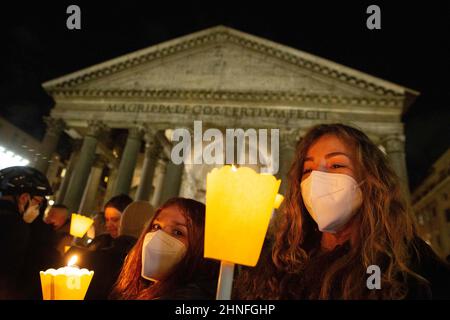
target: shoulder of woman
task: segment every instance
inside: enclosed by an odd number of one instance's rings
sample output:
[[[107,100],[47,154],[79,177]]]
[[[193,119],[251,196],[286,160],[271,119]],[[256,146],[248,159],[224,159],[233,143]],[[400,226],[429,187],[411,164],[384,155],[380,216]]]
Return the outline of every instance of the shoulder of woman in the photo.
[[[420,267],[425,267],[423,268],[432,267],[441,267],[445,269],[448,269],[450,265],[443,259],[437,255],[430,245],[427,244],[422,238],[416,237],[411,244],[410,248],[412,256],[413,261]]]
[[[412,248],[412,254],[411,269],[418,274],[427,280],[431,288],[432,294],[434,299],[442,299],[440,298],[450,299],[450,264],[438,256],[428,244],[424,240],[417,238],[413,241]]]
[[[192,282],[185,285],[179,287],[174,290],[169,294],[160,298],[162,300],[210,300],[215,298],[215,292],[210,290],[202,284],[196,282]]]

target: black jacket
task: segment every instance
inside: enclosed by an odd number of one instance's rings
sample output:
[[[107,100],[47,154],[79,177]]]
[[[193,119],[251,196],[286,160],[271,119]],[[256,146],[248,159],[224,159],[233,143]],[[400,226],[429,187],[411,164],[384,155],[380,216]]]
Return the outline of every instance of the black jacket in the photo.
[[[161,300],[214,300],[216,295],[217,281],[207,277],[203,277],[195,280],[184,285],[179,286],[170,293],[166,295],[159,298]]]
[[[19,281],[25,265],[25,260],[29,243],[30,231],[30,225],[24,222],[16,206],[12,201],[0,200],[0,244],[3,249],[1,253],[0,274],[0,299],[20,299],[24,298],[22,291],[19,285]]]
[[[272,276],[276,278],[283,289],[278,297],[273,297],[269,299],[296,300],[313,300],[318,299],[324,278],[325,272],[329,266],[349,252],[350,248],[350,242],[338,246],[331,251],[323,253],[317,251],[311,251],[309,261],[299,273],[288,274],[278,272],[272,260],[272,242],[266,241],[256,268],[244,267],[235,284],[234,298],[241,299],[247,299],[248,282],[247,278],[260,280],[261,286],[253,299],[268,299],[264,292],[264,282]],[[436,255],[432,249],[421,238],[417,238],[410,244],[411,258],[408,267],[426,281],[420,280],[410,275],[406,280],[407,292],[406,299],[410,300],[425,299],[450,299],[450,265]],[[341,275],[338,275],[334,283],[332,283],[329,299],[342,299],[341,294],[342,290]],[[370,275],[364,271],[360,277],[364,285]],[[368,297],[371,292],[368,288],[361,300],[366,296]],[[349,271],[344,268],[341,272],[344,277]],[[385,269],[380,266],[381,272]]]
[[[39,272],[52,268],[57,269],[65,265],[63,261],[62,257],[56,248],[58,238],[56,233],[53,229],[52,225],[46,224],[43,220],[43,212],[30,225],[30,242],[28,246],[23,275],[20,277],[22,290],[25,299],[40,300],[42,299],[42,292]]]
[[[450,266],[436,255],[432,249],[421,238],[416,238],[410,246],[411,254],[411,260],[408,267],[414,272],[427,281],[421,281],[410,275],[406,280],[407,288],[408,292],[406,298],[408,300],[413,300],[446,299],[450,299]],[[307,299],[316,299],[319,294],[323,277],[323,271],[332,263],[350,250],[349,243],[347,242],[328,253],[312,257],[312,263],[306,267],[304,274],[300,281],[303,285],[303,292],[299,295]],[[338,294],[339,290],[339,284],[332,285],[331,299],[342,299]],[[369,277],[369,273],[361,277],[364,281]],[[380,266],[382,273],[384,266]]]
[[[94,250],[90,247],[86,248],[73,247],[67,252],[66,257],[76,254],[79,255],[80,260],[79,267],[86,268],[95,272],[85,298],[87,300],[106,300],[108,297],[119,275],[124,262],[127,255],[136,242],[137,238],[122,235],[115,239],[111,239],[110,246]]]
[[[414,244],[417,249],[417,254],[413,251],[412,256],[413,258],[411,262],[410,268],[419,275],[425,279],[428,283],[423,284],[414,279],[408,279],[409,293],[406,299],[419,299],[450,300],[450,265],[445,261],[436,255],[429,245],[425,243],[422,239],[418,238],[414,242]]]
[[[111,237],[109,233],[104,233],[95,237],[91,243],[89,245],[89,250],[93,251],[97,251],[99,250],[108,248],[112,246],[113,244],[114,239]]]

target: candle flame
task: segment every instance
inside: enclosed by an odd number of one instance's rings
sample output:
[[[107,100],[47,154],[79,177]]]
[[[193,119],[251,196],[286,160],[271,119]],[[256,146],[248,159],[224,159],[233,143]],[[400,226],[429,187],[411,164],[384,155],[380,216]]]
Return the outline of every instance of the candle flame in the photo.
[[[74,265],[76,264],[74,263],[76,263],[78,259],[77,255],[72,256],[69,260],[68,265],[70,267]]]
[[[237,169],[234,165],[233,163],[231,169],[234,173],[235,171],[236,173]]]

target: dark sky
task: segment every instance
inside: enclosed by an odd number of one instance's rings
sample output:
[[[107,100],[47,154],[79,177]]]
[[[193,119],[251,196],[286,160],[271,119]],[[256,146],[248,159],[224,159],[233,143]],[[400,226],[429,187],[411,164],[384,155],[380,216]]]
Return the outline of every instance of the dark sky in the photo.
[[[41,87],[42,82],[127,53],[206,28],[221,24],[314,54],[413,89],[420,91],[421,95],[405,116],[407,145],[407,163],[411,186],[415,186],[425,175],[430,165],[449,147],[450,135],[449,76],[450,52],[449,48],[450,12],[448,1],[370,1],[332,1],[326,2],[314,1],[271,2],[267,4],[260,2],[245,6],[242,1],[233,6],[216,3],[210,7],[200,4],[181,6],[174,3],[165,8],[156,6],[154,1],[88,2],[41,1],[28,3],[18,1],[12,6],[2,6],[0,13],[0,114],[29,133],[41,140],[45,130],[41,118],[49,113],[53,103]],[[79,4],[82,14],[82,30],[75,31],[66,29],[66,7],[71,4]],[[366,29],[366,7],[371,4],[377,4],[381,7],[382,29],[374,31]]]

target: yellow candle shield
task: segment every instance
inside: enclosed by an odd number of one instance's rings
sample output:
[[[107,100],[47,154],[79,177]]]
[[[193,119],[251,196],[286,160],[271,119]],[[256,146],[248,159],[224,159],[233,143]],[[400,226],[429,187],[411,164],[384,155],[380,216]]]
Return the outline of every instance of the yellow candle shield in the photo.
[[[94,220],[88,217],[78,214],[73,213],[71,217],[70,234],[76,237],[82,238],[94,222]]]
[[[259,174],[247,167],[235,168],[227,165],[219,169],[215,168],[207,175],[206,208],[205,237],[204,257],[250,266],[255,266],[258,260],[266,233],[275,204],[275,200],[281,181],[269,174]]]
[[[83,300],[85,296],[93,276],[94,272],[86,269],[80,269],[73,271],[67,272],[66,269],[75,269],[64,267],[57,270],[53,269],[49,269],[45,272],[41,271],[40,274],[42,293],[44,300]]]

